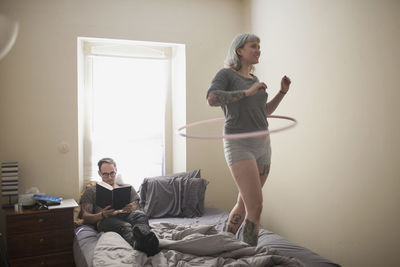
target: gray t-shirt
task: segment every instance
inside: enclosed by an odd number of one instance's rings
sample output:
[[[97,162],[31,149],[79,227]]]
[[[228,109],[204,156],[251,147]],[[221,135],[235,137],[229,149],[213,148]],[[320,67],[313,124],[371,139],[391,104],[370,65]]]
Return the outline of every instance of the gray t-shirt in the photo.
[[[81,197],[80,202],[80,204],[86,204],[84,203],[92,204],[93,208],[94,209],[90,212],[93,214],[94,214],[98,213],[102,211],[102,208],[96,205],[96,186],[92,186],[88,188],[87,188]],[[131,202],[138,200],[139,200],[139,197],[135,189],[131,186]]]
[[[231,134],[267,130],[268,127],[266,106],[268,95],[264,90],[259,90],[255,95],[247,97],[235,102],[221,106],[225,116],[224,133]],[[208,91],[207,92],[207,97],[210,92],[218,90],[229,91],[236,91],[245,90],[251,87],[255,82],[259,82],[258,78],[252,74],[253,78],[246,78],[240,75],[230,68],[224,68],[219,71],[214,78]]]

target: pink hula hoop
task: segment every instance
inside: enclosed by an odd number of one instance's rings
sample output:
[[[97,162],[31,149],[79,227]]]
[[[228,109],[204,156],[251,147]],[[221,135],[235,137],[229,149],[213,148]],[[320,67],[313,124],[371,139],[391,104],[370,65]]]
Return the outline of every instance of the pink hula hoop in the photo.
[[[270,134],[280,132],[292,128],[297,125],[297,120],[293,118],[286,116],[274,115],[270,115],[266,118],[271,118],[282,119],[292,121],[292,124],[277,129],[242,133],[236,134],[228,134],[216,136],[210,136],[194,135],[183,133],[181,131],[188,128],[196,126],[225,120],[225,117],[220,118],[205,120],[200,121],[188,124],[181,127],[177,130],[180,135],[187,138],[204,139],[233,139],[248,138],[265,136]]]

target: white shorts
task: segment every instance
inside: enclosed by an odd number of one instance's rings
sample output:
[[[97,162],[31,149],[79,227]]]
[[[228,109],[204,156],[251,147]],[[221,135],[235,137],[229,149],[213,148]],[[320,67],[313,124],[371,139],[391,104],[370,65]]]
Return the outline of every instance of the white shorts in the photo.
[[[235,162],[243,160],[248,160],[253,159],[257,161],[257,165],[261,166],[267,164],[265,165],[270,165],[271,161],[271,155],[270,136],[268,135],[264,138],[255,138],[233,139],[223,139],[225,157],[228,164],[230,166]]]

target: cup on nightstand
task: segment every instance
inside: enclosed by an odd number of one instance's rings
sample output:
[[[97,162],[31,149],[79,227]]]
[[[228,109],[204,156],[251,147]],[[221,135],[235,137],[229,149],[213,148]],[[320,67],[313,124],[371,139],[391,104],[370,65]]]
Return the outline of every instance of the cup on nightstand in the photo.
[[[22,202],[17,202],[19,203],[14,204],[14,208],[15,212],[22,212],[23,210]]]

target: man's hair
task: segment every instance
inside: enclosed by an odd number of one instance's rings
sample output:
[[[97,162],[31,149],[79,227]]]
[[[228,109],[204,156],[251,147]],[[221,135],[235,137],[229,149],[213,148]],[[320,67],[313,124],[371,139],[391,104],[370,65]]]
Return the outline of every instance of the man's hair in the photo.
[[[101,171],[101,167],[104,163],[113,164],[116,169],[116,162],[111,158],[101,158],[103,159],[99,160],[98,165],[99,171]]]

